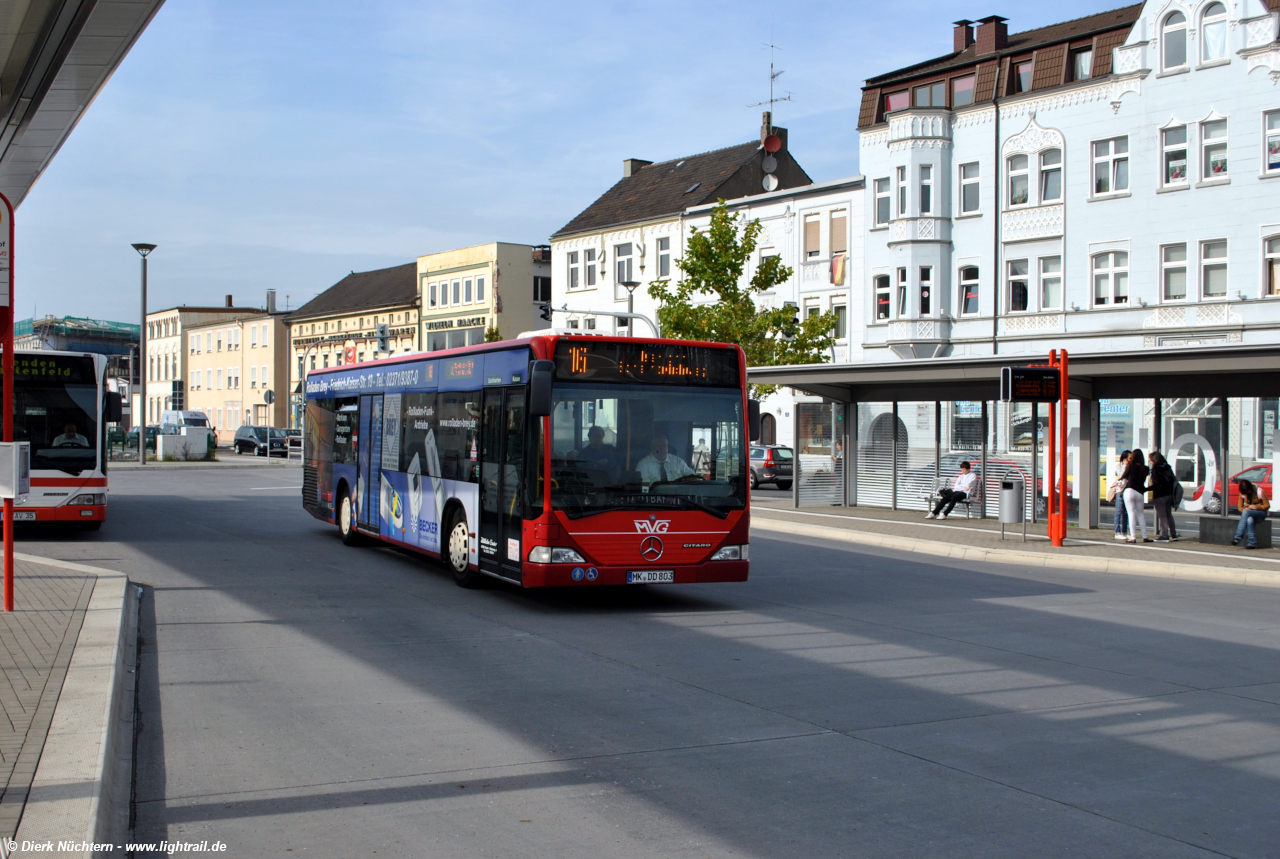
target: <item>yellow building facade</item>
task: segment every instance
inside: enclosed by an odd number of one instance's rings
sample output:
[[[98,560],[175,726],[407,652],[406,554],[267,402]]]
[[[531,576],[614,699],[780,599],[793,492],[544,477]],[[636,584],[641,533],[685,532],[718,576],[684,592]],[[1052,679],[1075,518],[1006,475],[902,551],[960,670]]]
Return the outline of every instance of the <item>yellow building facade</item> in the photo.
[[[184,346],[188,371],[186,382],[187,409],[203,412],[216,430],[220,443],[229,443],[241,425],[284,427],[288,425],[288,330],[282,313],[260,314],[188,327]],[[266,401],[268,391],[273,401],[270,405]]]
[[[541,319],[538,310],[541,302],[551,300],[550,247],[494,242],[420,257],[417,262],[417,285],[422,324],[421,341],[425,352],[483,343],[489,329],[496,329],[499,339],[510,339],[522,332],[548,327],[550,323]]]

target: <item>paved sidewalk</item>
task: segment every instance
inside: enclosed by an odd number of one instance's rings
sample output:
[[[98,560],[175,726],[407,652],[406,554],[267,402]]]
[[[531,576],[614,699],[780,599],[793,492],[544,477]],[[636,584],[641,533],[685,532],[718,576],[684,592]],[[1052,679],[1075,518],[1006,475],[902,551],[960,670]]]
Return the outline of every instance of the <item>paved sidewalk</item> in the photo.
[[[0,838],[11,839],[16,834],[74,649],[97,577],[83,572],[73,571],[17,559],[15,563],[15,612],[0,614],[0,703],[6,718],[0,724]]]
[[[1251,571],[1257,584],[1273,578],[1280,585],[1280,550],[1257,550],[1201,544],[1190,539],[1168,544],[1129,544],[1114,540],[1111,529],[1083,531],[1071,528],[1065,546],[1055,549],[1045,537],[1045,525],[1028,525],[1028,542],[1022,542],[1020,526],[1006,526],[1006,538],[1001,540],[999,523],[993,519],[950,518],[943,521],[925,520],[922,511],[897,511],[864,507],[851,508],[829,507],[794,509],[785,501],[752,496],[753,521],[800,524],[849,532],[860,537],[854,541],[872,543],[890,548],[904,548],[916,544],[934,554],[948,554],[958,557],[966,551],[983,553],[985,560],[997,560],[989,553],[1017,553],[1010,560],[1111,571],[1158,575],[1163,571],[1180,572],[1187,578],[1194,569],[1206,570],[1206,580],[1243,580]],[[1214,571],[1235,571],[1221,575]]]

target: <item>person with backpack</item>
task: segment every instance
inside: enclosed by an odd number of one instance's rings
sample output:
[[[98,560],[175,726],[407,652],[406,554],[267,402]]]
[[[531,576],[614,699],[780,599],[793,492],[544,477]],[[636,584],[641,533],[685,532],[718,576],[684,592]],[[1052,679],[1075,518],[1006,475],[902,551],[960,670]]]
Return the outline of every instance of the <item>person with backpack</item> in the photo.
[[[1175,499],[1176,488],[1181,488],[1171,467],[1163,455],[1156,450],[1150,454],[1151,471],[1147,488],[1151,493],[1156,515],[1157,542],[1170,542],[1178,539],[1172,513],[1176,506]]]
[[[1257,549],[1256,523],[1267,518],[1270,504],[1265,494],[1258,491],[1251,481],[1240,479],[1238,486],[1238,506],[1241,516],[1231,545],[1236,546],[1247,533],[1247,549]]]

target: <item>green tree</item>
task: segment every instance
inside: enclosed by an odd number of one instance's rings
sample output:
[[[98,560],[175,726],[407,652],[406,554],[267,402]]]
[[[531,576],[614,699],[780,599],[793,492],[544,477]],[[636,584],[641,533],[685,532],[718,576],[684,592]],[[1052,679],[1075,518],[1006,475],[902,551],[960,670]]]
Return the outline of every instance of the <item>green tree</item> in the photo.
[[[831,354],[836,320],[834,313],[817,313],[798,321],[798,307],[764,307],[757,297],[789,279],[793,272],[776,256],[765,257],[749,280],[744,282],[744,272],[755,255],[762,226],[758,219],[746,221],[720,200],[712,211],[710,223],[704,231],[693,227],[685,256],[675,263],[684,276],[679,281],[659,280],[650,283],[649,294],[659,303],[658,318],[663,337],[733,343],[744,349],[748,366],[764,366],[821,363]],[[763,397],[778,387],[753,385],[753,395]]]
[[[503,339],[500,330],[496,324],[496,320],[494,320],[486,330],[485,333],[485,343],[499,342]]]

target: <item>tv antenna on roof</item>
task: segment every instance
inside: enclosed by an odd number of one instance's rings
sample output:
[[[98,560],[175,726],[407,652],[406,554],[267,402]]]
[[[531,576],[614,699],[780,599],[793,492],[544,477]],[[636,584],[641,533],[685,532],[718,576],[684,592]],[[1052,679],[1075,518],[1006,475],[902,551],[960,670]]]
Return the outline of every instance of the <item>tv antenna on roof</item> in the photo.
[[[775,97],[774,92],[774,86],[776,79],[785,73],[785,70],[775,70],[774,51],[782,49],[771,43],[766,45],[770,50],[771,54],[770,59],[770,73],[769,100],[749,105],[747,107],[755,107],[768,105],[771,116],[773,112],[773,104],[780,102],[787,102],[792,101],[792,94],[789,90],[786,95],[782,97]]]

